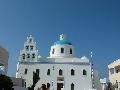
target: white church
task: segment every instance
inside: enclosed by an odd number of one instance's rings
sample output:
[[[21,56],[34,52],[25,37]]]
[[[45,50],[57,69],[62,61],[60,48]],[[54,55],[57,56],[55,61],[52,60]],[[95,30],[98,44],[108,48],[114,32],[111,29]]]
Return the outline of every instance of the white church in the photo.
[[[24,44],[24,48],[20,51],[19,61],[17,65],[16,79],[17,78],[23,78],[25,81],[25,87],[29,87],[33,85],[33,72],[36,72],[39,76],[40,79],[39,79],[34,88],[34,90],[46,90],[42,88],[41,89],[42,85],[45,85],[47,90],[100,90],[96,86],[95,85],[97,81],[95,81],[94,76],[94,71],[92,68],[91,60],[84,56],[80,58],[76,57],[75,58],[74,52],[75,54],[74,47],[71,43],[67,41],[65,35],[61,34],[63,35],[60,35],[60,40],[59,40],[52,45],[51,48],[49,57],[43,58],[42,56],[38,55],[38,51],[36,47],[36,43],[34,39],[31,35],[28,38],[27,36],[27,40]]]

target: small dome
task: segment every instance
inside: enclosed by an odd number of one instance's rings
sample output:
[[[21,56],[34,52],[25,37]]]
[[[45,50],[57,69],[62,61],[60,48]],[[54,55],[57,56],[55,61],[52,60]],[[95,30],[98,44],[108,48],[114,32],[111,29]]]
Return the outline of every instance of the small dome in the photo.
[[[73,45],[71,43],[67,41],[65,35],[61,34],[60,36],[60,40],[55,42],[54,41],[54,45],[60,45],[58,44],[63,45],[61,44]]]
[[[59,45],[57,44],[63,45],[61,44],[73,45],[71,43],[65,40],[60,40],[56,42],[55,41],[54,45]]]

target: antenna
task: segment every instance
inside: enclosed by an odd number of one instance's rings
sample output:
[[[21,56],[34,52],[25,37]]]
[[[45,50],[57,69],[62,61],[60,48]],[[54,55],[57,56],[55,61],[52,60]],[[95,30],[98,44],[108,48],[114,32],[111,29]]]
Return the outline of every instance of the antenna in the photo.
[[[92,84],[92,88],[94,88],[94,78],[93,65],[93,60],[92,56],[93,58],[93,54],[92,49],[90,54],[92,55],[90,55],[91,59],[91,74]]]
[[[90,55],[92,67],[93,69],[93,59],[92,61],[93,53],[91,49],[91,55]]]
[[[91,59],[92,57],[93,52],[91,50]]]

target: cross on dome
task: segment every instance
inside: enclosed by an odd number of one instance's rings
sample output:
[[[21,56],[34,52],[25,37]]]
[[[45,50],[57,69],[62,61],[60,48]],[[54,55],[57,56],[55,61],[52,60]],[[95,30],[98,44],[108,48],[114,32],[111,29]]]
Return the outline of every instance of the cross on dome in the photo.
[[[60,35],[60,40],[55,42],[54,41],[54,45],[62,45],[66,44],[69,45],[73,45],[71,43],[66,40],[66,36],[63,34]]]
[[[63,34],[60,35],[60,40],[65,40],[66,38],[67,37]]]

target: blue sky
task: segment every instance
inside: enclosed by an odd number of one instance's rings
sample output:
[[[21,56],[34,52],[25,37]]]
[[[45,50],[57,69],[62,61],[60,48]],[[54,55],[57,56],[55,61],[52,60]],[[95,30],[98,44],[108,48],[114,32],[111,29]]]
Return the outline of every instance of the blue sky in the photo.
[[[10,55],[9,56],[9,64],[8,75],[13,76],[15,75],[16,69],[16,65],[18,61],[19,53],[20,49],[22,49],[27,36],[31,34],[32,35],[34,36],[37,43],[37,47],[41,56],[45,57],[49,56],[50,47],[53,43],[59,39],[59,34],[63,34],[62,33],[66,35],[68,40],[69,41],[75,46],[76,56],[79,57],[86,55],[84,56],[90,57],[90,53],[92,49],[93,53],[93,57],[94,67],[99,70],[101,76],[103,77],[108,75],[107,65],[112,62],[112,61],[117,59],[120,58],[120,9],[119,0],[0,0],[0,45],[1,45],[6,48]]]

